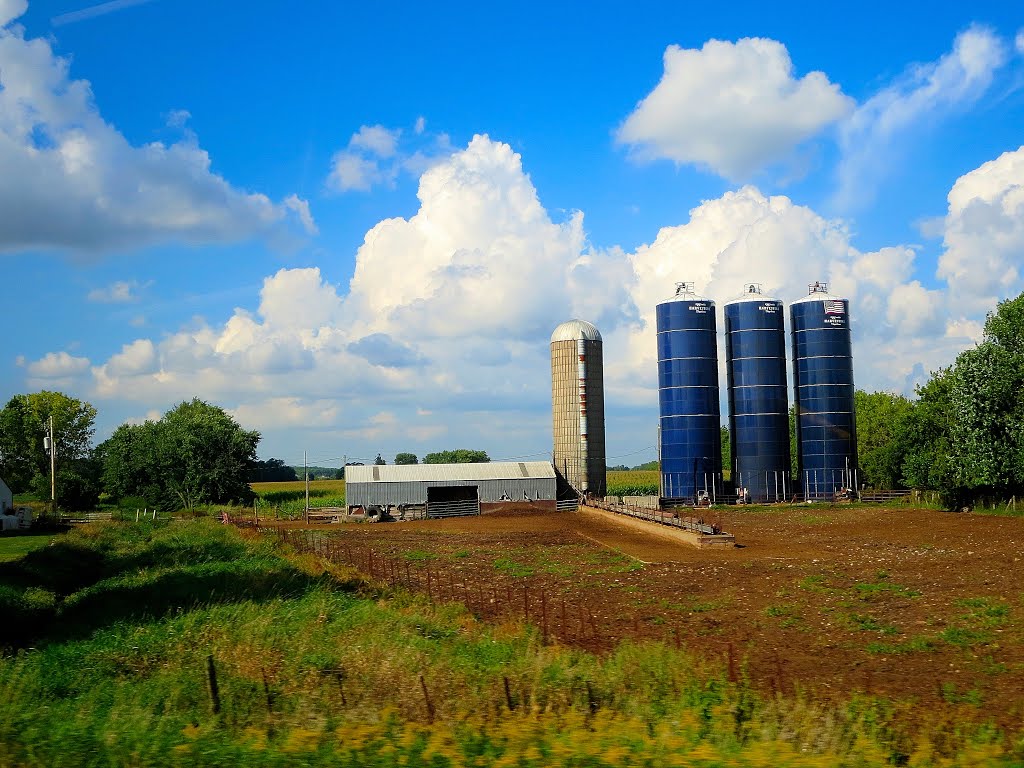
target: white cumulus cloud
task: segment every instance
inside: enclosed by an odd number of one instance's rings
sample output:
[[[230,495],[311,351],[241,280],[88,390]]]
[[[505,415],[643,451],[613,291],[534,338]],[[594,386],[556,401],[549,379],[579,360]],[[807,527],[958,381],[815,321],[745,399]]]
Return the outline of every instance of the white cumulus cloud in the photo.
[[[423,339],[456,335],[519,340],[548,331],[564,319],[566,312],[611,315],[611,309],[626,299],[621,279],[628,273],[622,260],[586,248],[582,214],[574,213],[565,222],[554,222],[542,205],[518,155],[508,145],[477,135],[466,149],[422,174],[419,191],[420,209],[411,219],[387,219],[368,232],[359,252],[347,302],[352,327],[362,335],[381,331]]]
[[[190,133],[173,145],[156,142],[136,147],[102,117],[93,99],[89,83],[71,77],[69,60],[55,55],[48,39],[26,39],[23,28],[10,22],[25,11],[26,4],[17,0],[0,0],[0,169],[0,252],[37,248],[88,251],[131,248],[169,240],[193,243],[234,241],[255,236],[269,236],[287,227],[288,207],[271,201],[266,195],[240,190],[212,171],[210,158]]]
[[[40,379],[61,379],[78,375],[88,370],[89,366],[89,358],[75,357],[65,351],[47,354],[39,360],[28,363],[28,372],[32,377]]]
[[[958,303],[974,311],[993,308],[997,300],[1008,296],[1021,287],[1024,258],[1024,145],[1014,151],[1007,152],[959,178],[948,195],[948,212],[945,219],[944,252],[939,261],[939,275],[950,284],[950,292]]]
[[[664,73],[658,85],[638,105],[617,131],[618,142],[632,146],[640,158],[667,158],[679,164],[697,164],[728,178],[743,178],[787,156],[796,146],[846,115],[854,104],[823,72],[811,72],[799,78],[794,75],[794,68],[786,47],[773,39],[745,38],[734,43],[711,39],[699,50],[669,46],[664,53]]]
[[[24,14],[28,7],[27,0],[0,0],[0,28],[4,27],[10,22],[18,18]]]
[[[401,129],[388,129],[378,124],[373,126],[361,126],[358,132],[351,137],[348,147],[360,149],[381,158],[388,158],[394,156],[396,152],[398,139],[401,133]]]
[[[336,401],[330,400],[304,401],[294,397],[280,396],[241,404],[231,411],[231,415],[245,428],[260,430],[299,427],[300,428],[315,424],[319,427],[333,427],[339,424],[342,411]]]
[[[121,351],[110,358],[106,365],[107,372],[114,375],[127,376],[155,373],[158,362],[153,342],[147,339],[140,339],[123,346]]]

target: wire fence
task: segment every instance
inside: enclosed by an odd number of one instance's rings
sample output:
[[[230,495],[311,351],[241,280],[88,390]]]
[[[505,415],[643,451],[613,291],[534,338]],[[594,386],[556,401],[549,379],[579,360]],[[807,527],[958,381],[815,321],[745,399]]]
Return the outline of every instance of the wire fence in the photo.
[[[388,587],[407,590],[424,595],[431,606],[457,602],[483,621],[521,620],[535,627],[543,644],[557,643],[607,651],[624,638],[656,640],[681,648],[683,634],[681,622],[641,613],[629,615],[616,612],[610,614],[597,603],[571,595],[534,576],[505,577],[460,571],[446,564],[411,560],[407,557],[383,553],[366,544],[333,532],[254,525],[251,521],[240,521],[237,525],[277,539],[297,552],[314,555],[335,564],[345,565]],[[734,653],[730,643],[723,648],[727,655]]]

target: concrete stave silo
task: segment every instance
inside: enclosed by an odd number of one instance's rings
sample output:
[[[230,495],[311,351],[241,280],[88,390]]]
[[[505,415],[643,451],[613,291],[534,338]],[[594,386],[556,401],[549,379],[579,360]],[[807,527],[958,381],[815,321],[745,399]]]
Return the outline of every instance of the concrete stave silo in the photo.
[[[593,324],[582,320],[571,320],[558,326],[551,335],[553,463],[560,476],[579,495],[605,496],[606,491],[606,464],[603,375],[603,343],[600,332]]]
[[[726,345],[726,363],[732,457],[732,482],[741,501],[772,502],[788,499],[790,491],[790,446],[783,302],[762,294],[759,283],[745,285],[743,295],[726,303],[723,308]]]
[[[714,500],[722,494],[720,411],[717,353],[717,328],[714,302],[693,292],[693,283],[678,283],[675,295],[656,307],[659,390],[659,454],[662,498],[695,501],[703,494]]]
[[[843,488],[857,489],[857,448],[852,350],[848,300],[828,293],[827,284],[818,282],[808,286],[808,295],[792,303],[790,307],[798,464],[798,478],[805,498],[831,498]]]

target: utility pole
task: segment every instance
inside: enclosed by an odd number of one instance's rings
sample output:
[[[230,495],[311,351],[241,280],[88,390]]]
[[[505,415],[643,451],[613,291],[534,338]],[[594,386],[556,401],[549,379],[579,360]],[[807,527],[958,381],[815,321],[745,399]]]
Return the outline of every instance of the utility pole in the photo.
[[[44,449],[49,452],[51,461],[51,494],[52,512],[56,516],[57,508],[55,489],[55,447],[53,417],[51,413],[48,422],[48,433],[44,431]]]
[[[309,517],[309,477],[306,451],[304,451],[304,466],[305,488],[305,503],[304,522],[308,525]]]

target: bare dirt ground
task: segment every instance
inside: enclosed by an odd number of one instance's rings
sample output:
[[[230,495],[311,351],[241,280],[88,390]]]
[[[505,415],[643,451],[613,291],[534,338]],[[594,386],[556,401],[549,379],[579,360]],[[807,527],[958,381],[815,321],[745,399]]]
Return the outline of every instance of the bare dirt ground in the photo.
[[[824,697],[861,692],[911,700],[919,707],[952,706],[969,718],[990,718],[1017,732],[1024,723],[1024,519],[873,506],[722,508],[706,514],[736,536],[737,548],[700,550],[586,513],[534,513],[512,504],[502,512],[476,517],[390,524],[317,526],[315,540],[322,551],[387,581],[425,592],[433,600],[460,600],[486,620],[513,615],[533,621],[549,640],[605,652],[623,638],[657,639],[691,649],[700,662],[726,669],[731,655],[736,674],[746,674],[759,689]]]

